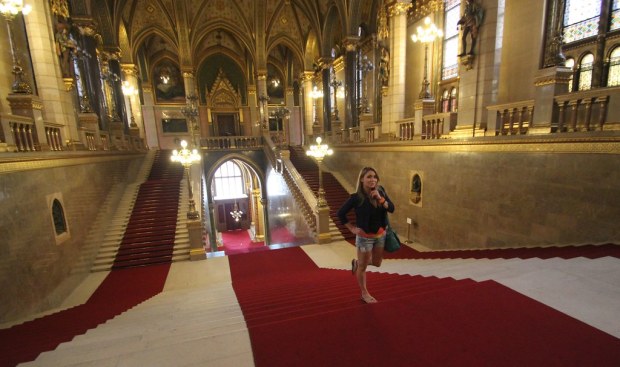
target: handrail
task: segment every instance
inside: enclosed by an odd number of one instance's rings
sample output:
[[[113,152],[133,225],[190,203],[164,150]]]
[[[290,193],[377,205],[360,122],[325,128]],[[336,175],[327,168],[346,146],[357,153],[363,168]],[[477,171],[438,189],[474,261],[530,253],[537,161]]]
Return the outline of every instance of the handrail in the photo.
[[[496,111],[496,117],[495,121],[489,121],[488,126],[488,130],[492,131],[496,135],[511,135],[526,134],[534,118],[535,100],[526,100],[510,103],[488,106],[487,111]]]
[[[265,141],[263,151],[274,169],[278,170],[278,159],[281,163],[281,170],[279,170],[286,182],[289,188],[293,193],[293,197],[304,212],[304,216],[309,222],[311,228],[316,229],[316,219],[312,208],[317,207],[317,199],[303,178],[296,169],[288,157],[288,155],[281,156],[279,149],[272,140],[270,135],[266,134],[264,141]],[[304,200],[296,200],[301,196]]]
[[[554,99],[558,107],[558,113],[557,132],[572,132],[583,131],[604,130],[608,119],[608,113],[611,107],[617,106],[618,102],[617,96],[620,94],[620,87],[613,87],[609,88],[600,88],[583,91],[569,93],[557,96]],[[592,120],[594,116],[595,121]]]

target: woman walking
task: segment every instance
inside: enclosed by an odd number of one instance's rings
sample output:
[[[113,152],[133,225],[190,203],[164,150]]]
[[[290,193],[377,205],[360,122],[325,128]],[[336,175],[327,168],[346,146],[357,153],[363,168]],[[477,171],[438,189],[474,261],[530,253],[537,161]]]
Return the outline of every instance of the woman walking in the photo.
[[[356,192],[351,195],[339,210],[337,214],[341,223],[347,227],[356,237],[355,243],[357,251],[357,258],[351,261],[352,273],[356,276],[361,292],[361,300],[366,303],[376,303],[377,301],[368,291],[366,283],[366,269],[368,265],[380,266],[383,259],[383,254],[388,212],[394,213],[395,207],[382,187],[378,185],[379,177],[375,169],[371,167],[364,167],[359,173]],[[355,212],[355,226],[348,221],[347,214],[353,208]]]

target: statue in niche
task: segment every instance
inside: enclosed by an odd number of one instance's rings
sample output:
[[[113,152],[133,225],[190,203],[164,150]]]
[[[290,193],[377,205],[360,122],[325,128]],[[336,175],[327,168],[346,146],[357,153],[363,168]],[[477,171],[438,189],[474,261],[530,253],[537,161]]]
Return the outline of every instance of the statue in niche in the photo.
[[[380,68],[379,68],[381,80],[383,86],[388,86],[389,77],[390,69],[389,63],[390,61],[390,54],[386,47],[381,47],[381,51]]]
[[[412,183],[410,195],[410,199],[412,203],[417,204],[421,201],[421,197],[422,185],[421,178],[419,174],[415,174],[412,180]]]
[[[62,22],[58,22],[56,25],[56,32],[55,36],[56,40],[56,51],[59,59],[63,78],[72,78],[74,75],[74,70],[72,64],[74,55],[76,54],[78,48],[77,43],[73,38],[70,32],[70,28],[69,24]]]
[[[479,28],[483,20],[484,11],[480,5],[475,3],[474,0],[466,0],[465,9],[463,15],[457,23],[457,27],[461,26],[462,33],[461,44],[462,44],[461,53],[457,56],[473,55],[477,39],[479,32]],[[467,41],[470,37],[470,47],[468,52],[467,48]]]

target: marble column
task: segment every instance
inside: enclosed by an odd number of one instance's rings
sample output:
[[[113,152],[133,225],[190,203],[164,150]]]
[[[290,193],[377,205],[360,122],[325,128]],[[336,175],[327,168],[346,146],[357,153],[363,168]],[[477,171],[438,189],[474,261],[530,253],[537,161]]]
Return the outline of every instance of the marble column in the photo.
[[[304,114],[303,121],[303,143],[304,145],[308,138],[313,135],[313,98],[311,97],[313,88],[313,79],[314,73],[311,71],[306,71],[301,75],[301,79],[303,91]]]
[[[412,5],[410,1],[399,0],[388,4],[388,11],[390,31],[390,61],[389,70],[390,70],[387,95],[383,98],[382,111],[382,134],[391,134],[398,135],[398,127],[395,122],[405,117],[405,108],[406,102],[405,95],[406,87],[405,83],[407,70],[407,61],[406,57],[407,43],[409,39],[407,35],[407,13]]]
[[[44,121],[62,125],[61,129],[62,138],[71,149],[84,149],[84,144],[79,141],[79,136],[76,110],[80,107],[76,106],[73,96],[73,91],[66,89],[61,72],[60,60],[56,56],[55,43],[50,40],[50,31],[53,27],[52,20],[42,4],[34,3],[32,12],[23,18],[26,26],[37,88],[38,98],[42,104],[41,117],[35,120],[38,136],[44,150],[43,144],[46,144]]]
[[[269,125],[268,121],[269,117],[268,104],[267,81],[267,72],[265,71],[263,72],[259,72],[257,76],[257,89],[259,112],[261,128],[264,132],[269,132]]]
[[[345,87],[345,104],[344,102],[345,131],[350,131],[351,128],[358,126],[359,118],[357,95],[358,84],[357,75],[358,68],[357,49],[359,38],[357,37],[348,37],[343,41],[346,51],[344,56],[345,60],[345,79],[344,83]]]

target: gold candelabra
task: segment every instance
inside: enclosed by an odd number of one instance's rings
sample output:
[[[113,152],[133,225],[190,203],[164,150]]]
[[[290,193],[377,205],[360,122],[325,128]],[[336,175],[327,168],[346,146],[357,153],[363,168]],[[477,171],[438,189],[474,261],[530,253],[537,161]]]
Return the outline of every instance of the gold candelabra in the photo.
[[[137,126],[133,112],[132,97],[133,96],[137,95],[139,93],[137,89],[126,80],[122,83],[121,87],[123,94],[128,97],[129,106],[130,114],[130,127],[134,128],[137,127]]]
[[[30,13],[33,8],[29,5],[24,5],[22,0],[0,0],[0,11],[6,20],[12,57],[12,72],[14,75],[14,81],[12,87],[12,92],[16,94],[32,94],[32,89],[30,85],[23,80],[23,69],[18,58],[15,43],[14,35],[12,29],[12,22],[16,15],[21,12],[24,16]]]
[[[313,121],[313,125],[318,127],[319,123],[317,108],[317,99],[322,98],[323,96],[323,91],[319,90],[315,85],[310,93],[310,96],[313,100],[313,114],[314,112]]]
[[[191,182],[190,169],[191,165],[201,160],[201,157],[196,148],[192,150],[187,149],[188,144],[186,140],[182,140],[181,145],[182,149],[178,150],[173,150],[171,158],[172,162],[177,162],[182,164],[185,170],[187,176],[189,196],[189,208],[187,214],[188,219],[194,220],[199,218],[199,214],[196,209],[195,204],[193,197],[193,192]]]
[[[423,44],[425,48],[424,71],[422,87],[419,97],[422,99],[431,99],[432,95],[430,89],[430,83],[428,79],[428,44],[432,42],[437,38],[443,37],[443,32],[433,24],[430,18],[426,17],[424,20],[424,26],[418,26],[415,34],[410,37],[414,43],[419,42]]]
[[[328,205],[325,199],[325,192],[323,187],[322,172],[322,162],[325,156],[329,156],[333,154],[333,150],[329,148],[328,144],[322,144],[322,138],[317,136],[316,141],[316,145],[314,144],[309,146],[309,150],[305,151],[307,155],[313,157],[317,162],[318,167],[319,171],[319,185],[317,205],[319,207],[324,207]]]

